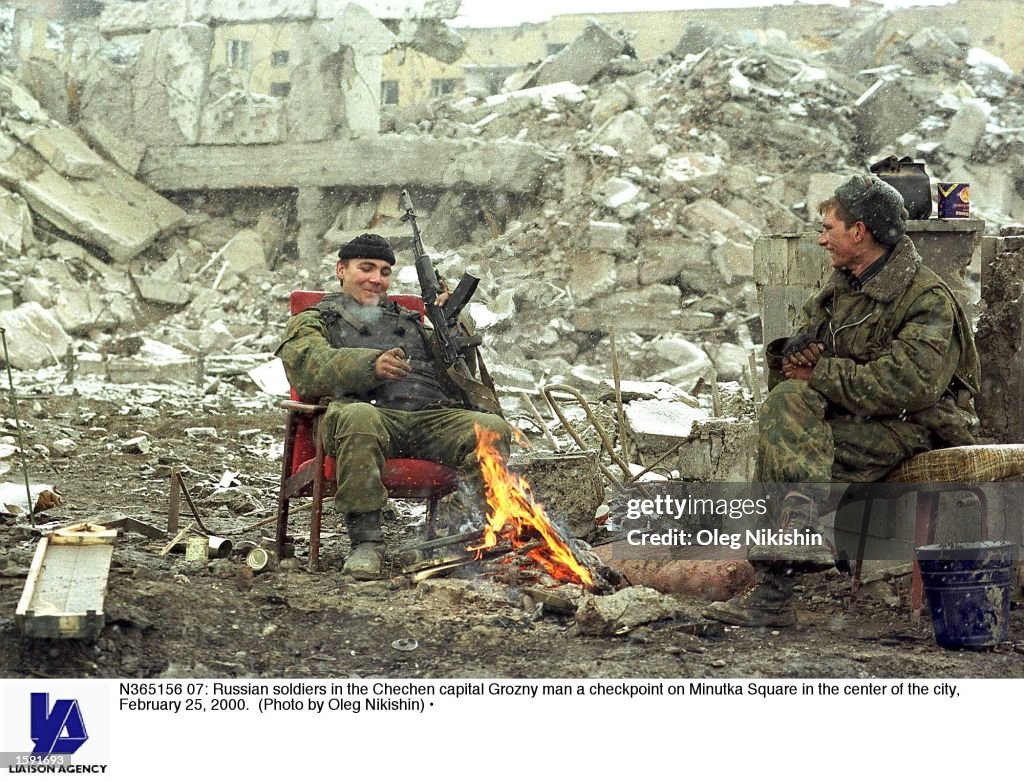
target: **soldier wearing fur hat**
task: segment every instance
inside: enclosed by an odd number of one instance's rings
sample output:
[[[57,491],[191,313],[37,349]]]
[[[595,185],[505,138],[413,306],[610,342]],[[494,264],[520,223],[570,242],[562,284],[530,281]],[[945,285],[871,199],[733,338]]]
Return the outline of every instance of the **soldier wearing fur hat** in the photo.
[[[835,551],[818,525],[818,510],[828,495],[828,482],[875,482],[904,460],[925,450],[972,443],[973,401],[979,382],[979,362],[969,321],[947,285],[925,265],[906,232],[907,215],[900,192],[873,175],[855,175],[819,206],[823,226],[817,243],[828,252],[834,271],[824,286],[805,303],[794,335],[767,345],[770,392],[760,412],[757,479],[766,484],[800,484],[802,491],[789,491],[774,512],[775,528],[805,532],[809,543],[802,546],[752,546],[747,553],[759,571],[759,582],[749,594],[710,605],[704,615],[729,623],[753,626],[788,626],[797,622],[791,596],[796,574],[832,568]],[[822,533],[822,544],[813,544],[813,533]]]
[[[380,576],[383,553],[381,511],[388,498],[381,476],[386,458],[405,457],[426,459],[464,470],[467,485],[476,483],[474,423],[499,434],[497,447],[507,455],[512,431],[501,416],[466,408],[436,363],[432,335],[423,327],[419,314],[402,308],[386,299],[396,258],[386,239],[374,234],[362,234],[341,247],[335,269],[341,292],[325,296],[319,305],[291,317],[278,352],[290,382],[302,398],[329,404],[321,425],[326,451],[336,459],[338,482],[334,505],[344,519],[353,548],[344,565],[345,572],[361,580]]]

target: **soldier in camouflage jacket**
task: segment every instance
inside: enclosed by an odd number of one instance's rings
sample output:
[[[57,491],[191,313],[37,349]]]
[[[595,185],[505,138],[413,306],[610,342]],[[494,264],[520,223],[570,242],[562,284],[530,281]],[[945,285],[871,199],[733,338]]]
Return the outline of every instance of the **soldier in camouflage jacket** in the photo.
[[[343,514],[353,547],[344,569],[355,577],[370,578],[379,575],[382,552],[381,510],[388,499],[381,479],[385,458],[399,457],[423,458],[464,470],[466,482],[476,482],[474,423],[499,434],[497,447],[507,455],[512,431],[504,419],[497,415],[466,409],[434,360],[430,334],[422,326],[419,314],[403,309],[385,298],[395,257],[385,238],[365,233],[342,247],[336,269],[342,292],[326,296],[318,306],[291,317],[277,354],[283,361],[288,379],[303,399],[329,403],[321,425],[326,451],[336,459],[337,482],[336,509]]]
[[[926,266],[906,233],[906,213],[900,193],[876,177],[863,175],[850,178],[820,208],[824,226],[818,241],[830,254],[834,271],[822,289],[806,302],[793,337],[773,341],[767,348],[770,392],[759,414],[758,479],[764,483],[801,485],[788,493],[774,513],[775,528],[817,531],[818,508],[829,492],[828,482],[866,482],[879,480],[903,460],[931,448],[972,444],[973,401],[981,370],[968,319],[946,284]],[[747,556],[762,563],[763,577],[754,593],[708,607],[709,617],[750,625],[786,626],[796,622],[790,598],[793,573],[830,568],[834,562],[826,534],[823,544],[808,543],[783,550],[752,546]]]

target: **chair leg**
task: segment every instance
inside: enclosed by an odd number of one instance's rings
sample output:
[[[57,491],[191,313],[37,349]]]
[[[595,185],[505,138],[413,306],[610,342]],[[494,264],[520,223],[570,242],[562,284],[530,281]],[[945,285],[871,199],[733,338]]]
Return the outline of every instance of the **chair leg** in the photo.
[[[933,544],[935,538],[937,514],[939,506],[940,493],[935,491],[919,491],[917,499],[915,521],[915,549],[923,545]],[[919,621],[923,607],[923,582],[920,568],[915,553],[912,562],[911,603],[911,621],[915,624]]]
[[[325,455],[318,425],[314,437],[316,447],[314,480],[312,490],[312,505],[310,527],[310,548],[309,567],[310,571],[317,571],[319,567],[319,555],[323,500],[323,493],[325,481],[324,468]]]
[[[434,539],[436,530],[435,528],[439,501],[437,497],[433,496],[427,498],[426,540]]]
[[[286,484],[291,472],[294,455],[295,436],[298,422],[297,417],[293,412],[287,415],[282,466],[282,472],[279,495],[276,530],[276,552],[279,560],[284,560],[290,497],[287,495]]]

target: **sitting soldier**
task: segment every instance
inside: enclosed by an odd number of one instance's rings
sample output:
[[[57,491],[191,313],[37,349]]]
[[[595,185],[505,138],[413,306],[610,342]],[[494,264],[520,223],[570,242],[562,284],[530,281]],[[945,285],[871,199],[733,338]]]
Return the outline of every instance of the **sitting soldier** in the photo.
[[[277,355],[282,359],[289,380],[302,398],[329,404],[320,428],[326,450],[337,464],[336,510],[343,515],[352,546],[343,571],[362,580],[381,576],[383,552],[381,512],[387,501],[387,492],[381,480],[385,458],[422,458],[462,470],[465,484],[480,484],[474,453],[476,442],[474,423],[499,435],[497,447],[507,458],[512,430],[501,415],[467,408],[464,398],[437,360],[431,330],[424,328],[419,314],[404,309],[386,298],[396,257],[387,241],[379,235],[363,234],[341,247],[335,271],[342,291],[327,295],[319,305],[291,317]],[[490,409],[499,410],[496,398]]]

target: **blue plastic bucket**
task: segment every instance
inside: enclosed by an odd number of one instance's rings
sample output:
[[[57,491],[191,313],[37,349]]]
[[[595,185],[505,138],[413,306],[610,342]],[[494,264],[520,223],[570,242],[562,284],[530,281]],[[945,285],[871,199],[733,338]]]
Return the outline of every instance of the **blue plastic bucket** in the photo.
[[[937,643],[945,648],[990,647],[1006,640],[1008,635],[1014,559],[1016,545],[1008,542],[986,541],[969,543],[953,543],[923,546],[917,549],[917,559],[920,566],[924,590],[932,618]]]

